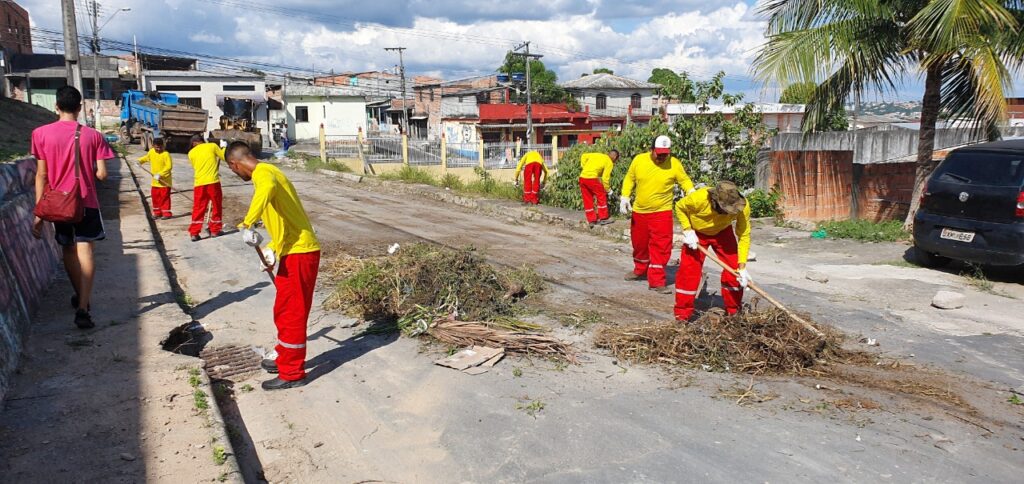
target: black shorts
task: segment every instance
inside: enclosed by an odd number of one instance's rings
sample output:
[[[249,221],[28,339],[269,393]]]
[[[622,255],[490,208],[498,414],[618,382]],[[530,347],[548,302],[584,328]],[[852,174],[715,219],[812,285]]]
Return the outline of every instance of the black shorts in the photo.
[[[56,242],[62,246],[70,246],[80,242],[91,242],[105,239],[105,234],[101,214],[99,210],[95,208],[85,208],[85,212],[82,220],[77,223],[54,223]]]

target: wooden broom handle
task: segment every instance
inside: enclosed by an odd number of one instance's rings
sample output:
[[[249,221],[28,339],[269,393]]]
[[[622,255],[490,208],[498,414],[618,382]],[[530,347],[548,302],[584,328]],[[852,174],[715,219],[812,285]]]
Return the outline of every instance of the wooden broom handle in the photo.
[[[825,335],[819,330],[789,309],[780,302],[765,292],[762,288],[752,281],[749,281],[748,287],[778,308],[782,310],[791,318],[797,321],[806,329],[819,338],[824,339]],[[730,267],[718,258],[710,251],[706,248],[698,244],[698,248],[705,256],[713,261],[731,274],[737,277],[739,276],[738,271]]]

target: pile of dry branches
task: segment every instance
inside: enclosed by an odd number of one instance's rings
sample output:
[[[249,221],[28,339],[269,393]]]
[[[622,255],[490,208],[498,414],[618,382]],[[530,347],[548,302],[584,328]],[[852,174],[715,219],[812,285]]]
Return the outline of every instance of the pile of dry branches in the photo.
[[[493,323],[458,321],[451,318],[437,320],[427,327],[426,334],[443,343],[460,347],[483,346],[503,348],[508,352],[565,359],[573,364],[577,362],[574,350],[571,345],[538,331],[528,331],[512,330],[497,326]]]
[[[781,310],[773,309],[744,312],[730,316],[717,309],[706,312],[697,320],[689,323],[667,322],[624,327],[609,326],[600,328],[595,335],[595,343],[598,347],[608,349],[617,357],[630,362],[675,364],[712,371],[741,372],[756,374],[794,374],[815,373],[812,367],[824,361],[845,361],[849,356],[840,347],[842,336],[827,326],[816,325],[825,335],[824,339],[819,338]]]

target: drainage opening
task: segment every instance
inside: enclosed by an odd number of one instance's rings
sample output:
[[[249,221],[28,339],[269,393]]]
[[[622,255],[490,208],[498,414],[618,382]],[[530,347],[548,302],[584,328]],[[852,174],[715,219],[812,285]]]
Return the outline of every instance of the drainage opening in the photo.
[[[205,329],[198,321],[192,321],[181,325],[171,330],[166,338],[159,343],[163,350],[194,357],[199,357],[206,344],[210,342],[213,338],[212,334]]]

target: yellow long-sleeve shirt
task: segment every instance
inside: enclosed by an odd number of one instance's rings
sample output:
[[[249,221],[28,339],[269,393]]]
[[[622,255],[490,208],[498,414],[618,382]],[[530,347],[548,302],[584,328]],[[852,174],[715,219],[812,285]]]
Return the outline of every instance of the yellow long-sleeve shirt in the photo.
[[[607,154],[601,153],[584,153],[581,157],[581,168],[580,179],[593,179],[600,178],[607,192],[610,187],[610,183],[613,167],[613,162]]]
[[[219,172],[220,162],[225,159],[223,149],[215,143],[203,143],[196,146],[189,151],[188,157],[194,169],[195,174],[194,183],[196,187],[220,182]]]
[[[670,161],[660,164],[655,163],[650,152],[636,155],[630,165],[623,183],[621,196],[628,199],[633,193],[634,186],[636,190],[636,196],[632,206],[633,211],[637,213],[652,213],[672,210],[673,196],[673,187],[678,184],[686,195],[695,189],[693,183],[686,173],[680,161],[674,157],[670,157]]]
[[[152,187],[168,188],[172,186],[172,159],[168,151],[158,152],[154,149],[150,149],[148,153],[138,159],[140,164],[151,163],[152,175],[160,175],[160,180],[153,179],[151,183]]]
[[[680,200],[676,205],[675,210],[676,215],[683,229],[696,231],[706,235],[715,235],[735,223],[735,229],[738,242],[738,263],[746,264],[750,245],[750,206],[748,201],[741,213],[734,215],[716,213],[713,209],[708,188],[701,188]]]
[[[320,246],[307,215],[293,185],[278,167],[264,163],[258,163],[251,176],[255,191],[248,211],[243,222],[244,227],[250,227],[261,218],[272,240],[268,245],[280,258],[287,255],[320,251]]]
[[[518,180],[520,174],[525,166],[535,163],[539,163],[542,169],[545,181],[547,179],[548,171],[542,155],[537,150],[527,152],[521,157],[514,174],[515,179]]]

